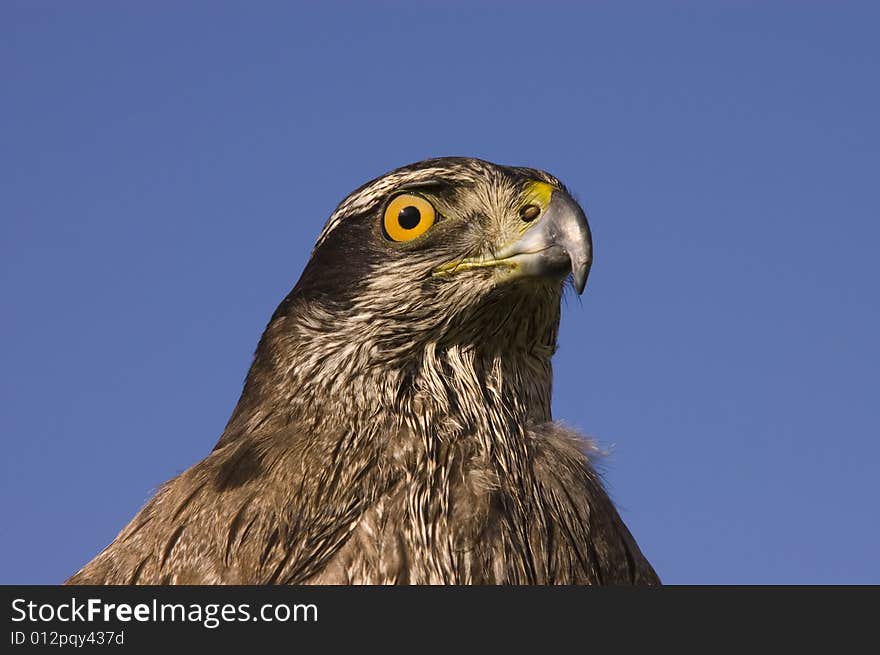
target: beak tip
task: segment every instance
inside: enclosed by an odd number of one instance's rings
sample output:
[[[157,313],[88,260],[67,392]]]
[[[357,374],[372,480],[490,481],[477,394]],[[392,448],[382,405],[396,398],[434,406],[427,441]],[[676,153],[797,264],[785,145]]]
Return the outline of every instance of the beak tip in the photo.
[[[584,291],[589,271],[589,265],[585,263],[572,270],[572,276],[575,289],[578,295],[581,295]]]

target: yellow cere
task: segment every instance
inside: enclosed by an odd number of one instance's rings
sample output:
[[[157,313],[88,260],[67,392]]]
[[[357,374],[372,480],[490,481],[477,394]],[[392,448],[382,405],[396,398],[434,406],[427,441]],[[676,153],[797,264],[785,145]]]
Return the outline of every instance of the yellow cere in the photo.
[[[392,199],[386,208],[383,219],[383,226],[386,236],[393,241],[400,242],[410,241],[420,236],[433,226],[436,220],[436,212],[432,204],[424,198],[413,194],[401,194]]]
[[[500,266],[515,269],[519,266],[513,258],[499,260],[488,257],[449,262],[437,268],[433,275],[441,276],[456,272],[482,268],[492,268]],[[525,191],[521,206],[532,205],[538,206],[542,212],[549,206],[553,192],[557,189],[553,185],[540,181],[530,181],[523,186]],[[530,224],[524,224],[519,229],[524,232],[530,228]]]
[[[534,204],[539,206],[543,211],[549,204],[555,187],[547,183],[539,181],[531,181],[524,186],[526,191],[523,205]]]

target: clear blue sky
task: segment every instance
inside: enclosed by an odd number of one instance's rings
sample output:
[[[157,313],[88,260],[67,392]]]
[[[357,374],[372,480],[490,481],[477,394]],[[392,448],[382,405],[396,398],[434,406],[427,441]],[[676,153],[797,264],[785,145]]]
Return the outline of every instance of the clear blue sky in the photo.
[[[880,47],[877,6],[836,3],[597,3],[584,6],[493,3],[473,8],[342,5],[306,8],[287,3],[61,3],[19,1],[0,4],[0,229],[2,478],[0,485],[0,583],[59,583],[108,543],[159,485],[207,454],[236,402],[256,341],[274,308],[297,279],[323,222],[341,198],[364,181],[400,165],[431,156],[466,155],[551,170],[573,190],[590,213],[597,255],[584,298],[566,301],[556,367],[554,413],[611,448],[606,478],[625,519],[663,579],[671,583],[880,583],[880,444],[878,243],[880,239]]]

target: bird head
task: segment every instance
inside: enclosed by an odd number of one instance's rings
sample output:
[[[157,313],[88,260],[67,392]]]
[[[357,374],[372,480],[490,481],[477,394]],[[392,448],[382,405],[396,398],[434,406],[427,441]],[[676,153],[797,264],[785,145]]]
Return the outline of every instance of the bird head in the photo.
[[[555,351],[562,291],[568,276],[578,294],[583,290],[591,262],[591,237],[585,214],[556,177],[536,169],[502,166],[470,158],[441,158],[399,168],[361,186],[341,202],[324,227],[296,286],[277,308],[259,344],[240,400],[221,445],[241,434],[277,429],[279,424],[297,419],[319,422],[327,416],[371,416],[391,406],[417,423],[429,412],[477,411],[488,396],[504,399],[508,411],[547,421],[550,414],[551,358]],[[472,425],[484,419],[475,414],[461,420]]]
[[[507,348],[547,341],[549,332],[554,340],[563,281],[569,276],[577,293],[582,293],[590,267],[592,251],[590,232],[584,212],[555,177],[537,169],[503,166],[470,158],[443,158],[428,160],[394,170],[362,186],[343,200],[327,222],[292,296],[304,303],[315,303],[325,315],[334,315],[333,325],[339,329],[356,323],[359,340],[369,335],[375,354],[406,353],[424,343],[493,344]]]

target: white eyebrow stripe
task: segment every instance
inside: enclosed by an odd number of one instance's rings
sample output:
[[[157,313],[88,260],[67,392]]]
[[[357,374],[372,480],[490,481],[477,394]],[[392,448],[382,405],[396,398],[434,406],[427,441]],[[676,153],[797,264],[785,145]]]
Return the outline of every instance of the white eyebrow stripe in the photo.
[[[447,167],[430,167],[417,170],[404,170],[390,173],[377,179],[364,188],[354,192],[342,201],[327,221],[314,246],[313,253],[326,240],[330,233],[340,225],[346,216],[359,214],[386,197],[392,190],[402,185],[424,182],[433,180],[455,182],[473,182],[481,176],[479,171],[464,167],[451,169]]]

